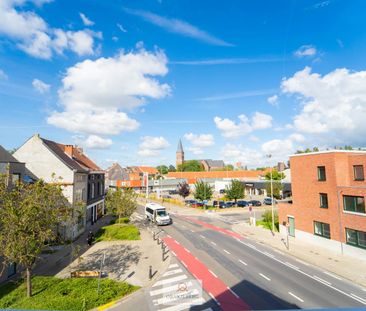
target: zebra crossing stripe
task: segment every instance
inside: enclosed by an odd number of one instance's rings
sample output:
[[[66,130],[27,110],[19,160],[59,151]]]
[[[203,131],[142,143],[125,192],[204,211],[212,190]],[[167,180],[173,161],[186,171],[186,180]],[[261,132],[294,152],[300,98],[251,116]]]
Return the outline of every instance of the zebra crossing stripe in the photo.
[[[166,308],[160,309],[158,310],[161,311],[180,311],[189,309],[193,306],[191,305],[202,305],[204,302],[205,301],[201,298],[200,298],[196,300],[193,300],[191,304],[184,304],[174,305]],[[206,309],[203,311],[212,311],[212,309],[210,308]]]
[[[153,303],[155,306],[160,305],[168,305],[173,303],[178,300],[181,300],[181,297],[164,297],[157,299],[153,300]],[[193,291],[189,291],[189,293],[186,293],[193,296],[194,295],[198,295],[199,293],[200,292],[196,289],[191,290]]]
[[[178,264],[174,263],[176,264],[170,264],[168,268],[170,269],[171,268],[178,268],[179,267]]]
[[[180,281],[188,278],[187,277],[186,275],[181,275],[179,276],[167,279],[161,280],[155,283],[152,287],[156,287],[162,285],[171,283]]]
[[[183,272],[183,270],[181,269],[177,269],[173,270],[170,270],[163,274],[163,278],[165,276],[168,276],[176,274]]]
[[[150,296],[154,296],[170,292],[176,290],[177,290],[177,284],[170,286],[161,288],[159,289],[150,291]],[[192,282],[190,281],[184,284],[188,287],[186,288],[192,287]]]

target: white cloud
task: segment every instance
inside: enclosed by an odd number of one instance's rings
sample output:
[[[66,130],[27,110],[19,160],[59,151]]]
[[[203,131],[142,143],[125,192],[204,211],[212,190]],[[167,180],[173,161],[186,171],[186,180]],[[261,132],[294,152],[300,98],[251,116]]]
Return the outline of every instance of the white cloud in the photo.
[[[112,40],[115,42],[118,42],[119,40],[120,39],[116,36],[112,36]]]
[[[130,14],[138,16],[149,22],[162,28],[167,31],[179,34],[184,36],[193,38],[207,43],[212,45],[223,46],[233,46],[232,44],[227,42],[212,35],[184,21],[177,19],[163,17],[153,13],[146,11],[140,10],[136,10],[125,8],[125,11]]]
[[[36,6],[40,7],[44,5],[45,4],[53,2],[53,0],[31,0],[31,2],[33,2]]]
[[[287,159],[289,155],[293,153],[294,147],[293,143],[291,139],[273,139],[262,144],[261,148],[265,156],[266,155],[272,155],[273,160]]]
[[[279,100],[278,95],[274,95],[272,96],[271,96],[267,98],[267,102],[273,106],[278,106],[278,102]]]
[[[66,48],[75,52],[79,55],[90,55],[94,54],[94,37],[101,38],[98,34],[86,30],[72,31],[65,31],[61,29],[57,29],[49,27],[42,17],[31,11],[24,11],[19,9],[20,6],[26,4],[27,0],[4,0],[0,2],[0,33],[8,37],[14,41],[19,49],[32,56],[43,59],[49,59],[53,56],[54,52],[61,54]],[[49,2],[44,0],[32,1],[37,5]]]
[[[95,24],[95,23],[88,18],[87,17],[86,15],[80,12],[79,14],[81,19],[82,19],[83,24],[86,26],[91,26]]]
[[[267,165],[268,162],[265,156],[259,151],[245,146],[241,144],[234,144],[228,143],[222,147],[221,152],[221,156],[226,163],[235,163],[240,162],[242,166],[257,167]]]
[[[294,118],[294,127],[299,133],[312,135],[311,138],[331,146],[335,144],[360,144],[364,143],[364,133],[366,133],[366,71],[356,71],[352,72],[346,69],[337,69],[327,74],[322,76],[316,73],[312,73],[310,67],[304,69],[296,73],[291,77],[282,81],[282,89],[284,93],[292,94],[301,99],[302,109]]]
[[[139,155],[145,157],[153,157],[160,155],[160,152],[170,146],[167,140],[163,137],[162,136],[158,137],[149,136],[145,136],[140,138],[142,141],[139,147],[138,154]]]
[[[50,88],[50,85],[38,79],[34,79],[32,82],[32,85],[36,91],[37,90],[39,93],[43,94],[48,92]]]
[[[7,74],[2,70],[0,68],[0,80],[7,80],[8,78]]]
[[[113,144],[112,140],[108,138],[104,138],[97,135],[89,135],[89,136],[85,138],[85,136],[74,136],[74,137],[76,144],[77,144],[89,149],[107,149]]]
[[[121,25],[123,24],[117,23],[117,26],[120,31],[125,33],[128,31]]]
[[[298,50],[294,52],[294,55],[298,57],[308,57],[315,56],[317,54],[317,50],[315,46],[311,45],[302,45]]]
[[[203,154],[203,148],[206,148],[211,146],[214,145],[214,139],[213,135],[209,134],[201,134],[185,133],[184,138],[190,142],[192,146],[191,146],[187,149],[194,154],[198,155],[199,154]]]
[[[149,52],[143,50],[139,50],[126,53],[121,52],[114,57],[83,61],[68,69],[62,81],[62,86],[58,92],[63,112],[53,111],[48,119],[48,123],[75,133],[109,135],[116,135],[121,132],[137,130],[139,123],[127,115],[126,111],[133,109],[145,104],[147,98],[158,99],[169,95],[170,87],[166,84],[162,84],[153,76],[163,76],[168,72],[166,55],[161,51]]]
[[[219,117],[215,117],[214,120],[217,128],[221,131],[223,136],[229,138],[233,138],[243,136],[248,134],[258,129],[266,129],[272,127],[272,116],[258,112],[255,112],[251,120],[247,116],[243,114],[238,116],[239,122],[237,123],[227,118],[223,119]]]
[[[274,119],[270,115],[258,112],[255,112],[255,113],[252,118],[252,128],[253,130],[262,129],[266,129],[272,127],[272,119]]]

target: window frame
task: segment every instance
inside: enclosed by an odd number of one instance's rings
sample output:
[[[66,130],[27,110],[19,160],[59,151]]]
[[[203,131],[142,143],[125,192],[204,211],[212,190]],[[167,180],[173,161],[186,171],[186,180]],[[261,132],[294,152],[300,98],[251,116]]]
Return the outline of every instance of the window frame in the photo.
[[[353,173],[354,181],[363,181],[365,180],[364,175],[364,169],[363,165],[353,165]],[[357,168],[361,168],[362,172],[362,177],[357,178],[356,176],[357,174],[356,175],[356,170]]]
[[[366,243],[365,246],[359,244],[359,233],[362,233],[366,235],[366,232],[363,231],[350,228],[345,228],[346,242],[347,245],[349,245],[357,247],[362,249],[366,249]],[[356,242],[354,243],[349,242],[347,233],[348,231],[352,231],[356,234],[355,235]]]
[[[366,214],[365,199],[363,196],[357,196],[347,195],[343,195],[343,211],[347,213],[347,212],[351,213],[362,214]],[[353,204],[354,210],[346,209],[346,198],[354,198],[354,202]],[[357,198],[362,198],[363,202],[363,211],[359,211],[358,209]]]
[[[318,181],[326,181],[326,170],[325,166],[317,166]],[[322,169],[324,172],[324,178],[321,177],[321,173]]]
[[[319,193],[320,207],[320,208],[327,209],[328,209],[329,206],[328,197],[327,193]],[[326,201],[326,205],[322,204],[322,197],[325,197]]]
[[[319,221],[315,221],[314,219],[313,223],[314,231],[314,235],[329,239],[331,239],[330,224],[321,222]],[[316,230],[316,224],[320,224],[321,228],[321,233],[317,233]],[[328,228],[329,236],[325,235],[325,233],[324,226],[328,226]]]

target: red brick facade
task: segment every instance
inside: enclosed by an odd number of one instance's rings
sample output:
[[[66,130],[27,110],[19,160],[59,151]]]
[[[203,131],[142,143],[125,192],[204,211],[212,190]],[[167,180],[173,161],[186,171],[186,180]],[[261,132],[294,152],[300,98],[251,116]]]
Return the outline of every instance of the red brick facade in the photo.
[[[324,152],[296,155],[290,157],[291,177],[293,200],[293,204],[283,204],[279,206],[279,218],[280,224],[287,221],[289,215],[294,217],[295,221],[295,229],[314,234],[314,221],[325,223],[330,225],[330,239],[338,241],[346,242],[346,232],[345,228],[366,232],[366,214],[350,212],[344,210],[343,195],[366,197],[366,180],[360,180],[356,181],[354,177],[354,165],[362,165],[366,173],[366,152],[346,151],[330,151]],[[325,166],[326,181],[318,181],[318,166]],[[327,194],[328,202],[328,208],[320,208],[320,193]]]

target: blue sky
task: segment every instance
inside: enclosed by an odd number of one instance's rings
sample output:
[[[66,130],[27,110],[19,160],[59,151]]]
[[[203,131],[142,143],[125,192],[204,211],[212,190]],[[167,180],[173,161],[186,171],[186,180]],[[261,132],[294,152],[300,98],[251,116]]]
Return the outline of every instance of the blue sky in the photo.
[[[114,160],[123,165],[174,163],[177,143],[181,137],[188,158],[212,158],[254,167],[270,164],[279,160],[287,161],[288,155],[299,149],[317,146],[321,148],[348,145],[363,147],[366,130],[366,73],[365,69],[366,47],[366,4],[363,0],[343,1],[338,0],[320,1],[300,0],[284,1],[185,1],[151,0],[147,1],[87,0],[64,1],[56,0],[2,0],[0,6],[0,143],[7,149],[18,147],[34,133],[40,133],[43,137],[61,142],[80,144],[95,161],[105,168]],[[273,154],[271,159],[266,158],[266,154]]]

